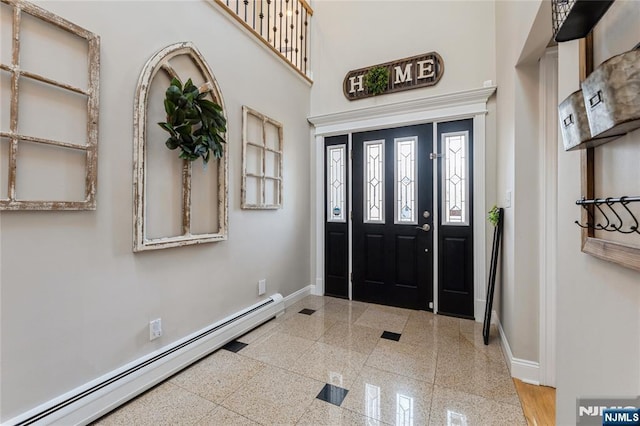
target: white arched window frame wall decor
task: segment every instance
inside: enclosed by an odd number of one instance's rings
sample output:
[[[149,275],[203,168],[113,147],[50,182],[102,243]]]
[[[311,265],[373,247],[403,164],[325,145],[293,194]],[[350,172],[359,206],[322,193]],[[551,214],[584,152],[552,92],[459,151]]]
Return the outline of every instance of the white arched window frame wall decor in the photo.
[[[208,91],[212,100],[221,106],[225,117],[227,116],[221,92],[210,68],[197,48],[190,42],[181,42],[165,47],[153,56],[145,65],[137,85],[134,116],[134,252],[184,246],[226,240],[228,223],[228,155],[226,146],[222,158],[210,160],[209,167],[217,167],[217,231],[209,233],[192,233],[191,215],[192,211],[191,190],[193,163],[187,160],[180,160],[176,152],[174,161],[182,161],[182,234],[157,238],[149,238],[146,233],[147,223],[147,157],[148,151],[147,142],[148,126],[156,123],[148,123],[148,102],[151,83],[160,69],[171,79],[177,77],[184,81],[191,76],[180,77],[169,61],[180,56],[187,56],[199,71],[205,82],[200,88],[201,92]],[[163,145],[165,141],[157,141]]]

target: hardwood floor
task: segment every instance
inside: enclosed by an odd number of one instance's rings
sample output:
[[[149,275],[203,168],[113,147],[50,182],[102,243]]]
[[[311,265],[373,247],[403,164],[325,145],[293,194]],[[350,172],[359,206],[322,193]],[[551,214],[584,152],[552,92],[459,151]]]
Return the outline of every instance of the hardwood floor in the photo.
[[[531,426],[551,426],[555,425],[555,413],[556,389],[551,387],[531,385],[523,382],[518,379],[513,379],[518,394],[520,399],[527,422]]]

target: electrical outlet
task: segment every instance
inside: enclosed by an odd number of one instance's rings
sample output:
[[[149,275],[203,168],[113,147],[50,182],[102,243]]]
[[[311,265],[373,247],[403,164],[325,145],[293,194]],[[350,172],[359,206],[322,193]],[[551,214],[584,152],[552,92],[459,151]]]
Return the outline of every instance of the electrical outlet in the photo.
[[[266,292],[266,279],[262,279],[258,281],[258,295],[264,295]]]
[[[505,204],[504,202],[505,208],[509,208],[511,207],[512,199],[512,192],[509,190],[507,190],[505,196]]]
[[[162,326],[161,319],[159,318],[149,322],[149,336],[150,340],[153,340],[158,338],[162,336]]]

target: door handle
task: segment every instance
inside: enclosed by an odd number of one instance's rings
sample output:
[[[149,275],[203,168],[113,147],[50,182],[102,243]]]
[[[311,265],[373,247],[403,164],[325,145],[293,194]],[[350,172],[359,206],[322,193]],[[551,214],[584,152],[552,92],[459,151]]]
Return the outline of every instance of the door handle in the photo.
[[[425,232],[429,232],[431,228],[432,227],[428,224],[425,224],[421,226],[416,226],[416,228],[421,230]]]

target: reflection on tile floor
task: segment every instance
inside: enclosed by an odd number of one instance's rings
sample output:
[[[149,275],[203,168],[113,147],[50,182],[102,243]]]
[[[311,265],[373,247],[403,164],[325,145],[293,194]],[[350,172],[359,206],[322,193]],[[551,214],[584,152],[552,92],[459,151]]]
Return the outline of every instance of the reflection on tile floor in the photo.
[[[494,329],[489,347],[482,344],[482,324],[428,313],[324,297],[309,296],[286,309],[286,313],[240,338],[226,350],[219,350],[98,421],[98,425],[415,425],[527,425]]]

